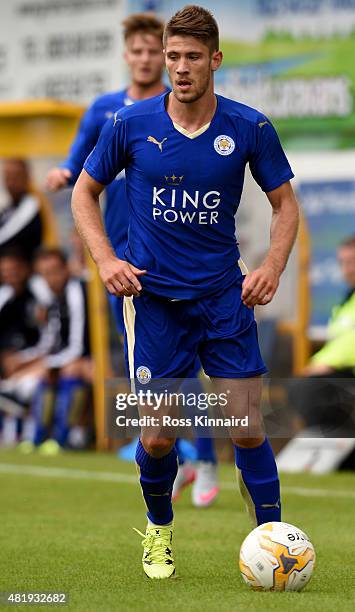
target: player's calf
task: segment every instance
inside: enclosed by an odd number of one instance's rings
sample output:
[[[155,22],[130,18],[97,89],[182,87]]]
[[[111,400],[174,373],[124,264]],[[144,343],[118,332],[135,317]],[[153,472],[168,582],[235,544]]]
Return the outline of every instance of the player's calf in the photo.
[[[235,444],[235,457],[239,486],[243,497],[246,503],[249,514],[254,524],[259,525],[271,521],[281,521],[281,513],[280,486],[276,464],[271,446],[267,438],[263,440],[253,439],[248,439],[251,443],[247,446],[248,438],[238,441],[243,445]],[[255,442],[260,442],[256,446]]]
[[[138,441],[136,453],[136,461],[140,474],[140,482],[147,509],[148,526],[144,539],[143,569],[150,578],[167,578],[175,571],[170,547],[172,536],[172,523],[173,519],[172,500],[172,490],[178,467],[177,455],[173,440],[153,438],[144,438],[144,446],[141,440]],[[160,456],[152,456],[153,452]]]

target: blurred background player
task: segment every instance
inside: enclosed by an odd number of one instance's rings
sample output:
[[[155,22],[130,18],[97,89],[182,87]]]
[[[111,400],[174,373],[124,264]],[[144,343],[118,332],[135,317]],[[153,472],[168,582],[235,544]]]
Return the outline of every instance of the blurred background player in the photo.
[[[5,205],[0,212],[0,254],[8,248],[14,246],[20,249],[28,259],[32,258],[35,250],[42,244],[43,232],[42,221],[40,211],[40,199],[31,191],[30,182],[30,176],[29,167],[26,161],[22,159],[8,159],[3,162],[3,182],[7,197]]]
[[[109,117],[122,107],[134,104],[135,102],[156,96],[168,90],[163,80],[164,62],[162,39],[164,24],[156,15],[149,13],[137,13],[129,16],[123,23],[123,33],[125,44],[124,57],[130,73],[130,84],[122,90],[105,94],[97,98],[85,113],[67,159],[58,167],[54,168],[48,173],[46,184],[49,190],[55,191],[74,184],[78,177],[88,156],[96,144],[103,126]],[[216,459],[213,441],[209,438],[198,438],[196,442],[197,469],[184,460],[183,453],[179,453],[180,466],[174,489],[174,499],[178,498],[183,488],[194,482],[192,497],[195,506],[209,506],[215,499],[219,490],[217,476]],[[106,193],[104,215],[105,228],[110,241],[118,257],[123,259],[126,246],[129,217],[129,206],[125,189],[125,175],[122,171],[112,183],[104,188]],[[123,319],[123,299],[109,294],[110,302],[119,334],[123,335],[124,326]],[[135,441],[119,453],[122,458],[134,458],[136,445]],[[200,368],[196,363],[196,377]]]
[[[162,41],[163,25],[162,21],[152,14],[141,13],[129,16],[123,23],[123,34],[125,42],[125,50],[124,57],[130,72],[131,82],[125,89],[116,92],[112,92],[99,96],[88,109],[82,118],[79,129],[68,156],[61,166],[50,170],[47,177],[47,188],[53,191],[75,184],[87,157],[95,146],[103,126],[108,118],[114,115],[117,110],[124,106],[130,105],[137,101],[152,97],[164,92],[167,88],[163,81],[164,60],[162,50]],[[121,173],[106,189],[105,210],[104,214],[105,226],[114,249],[123,256],[127,238],[128,217],[129,213],[125,191],[124,173]],[[112,300],[117,323],[123,334],[123,324],[121,300]]]

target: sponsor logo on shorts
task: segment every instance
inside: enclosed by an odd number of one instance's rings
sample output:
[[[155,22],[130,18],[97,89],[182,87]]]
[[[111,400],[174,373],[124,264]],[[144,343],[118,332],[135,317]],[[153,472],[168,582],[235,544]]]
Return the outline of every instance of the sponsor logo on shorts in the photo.
[[[145,366],[141,366],[137,368],[136,372],[136,376],[138,380],[141,384],[147,384],[151,379],[151,373],[150,369]]]
[[[223,156],[227,156],[234,152],[235,147],[235,143],[234,140],[230,137],[226,135],[218,135],[214,141],[214,147],[217,153]]]

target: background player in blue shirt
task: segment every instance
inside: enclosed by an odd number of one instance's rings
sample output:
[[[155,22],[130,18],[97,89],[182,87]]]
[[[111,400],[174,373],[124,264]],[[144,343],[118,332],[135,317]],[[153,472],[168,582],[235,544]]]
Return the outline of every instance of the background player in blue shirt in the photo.
[[[276,291],[295,239],[298,225],[298,206],[289,182],[293,175],[276,133],[269,120],[256,110],[214,94],[213,72],[221,65],[222,54],[219,50],[218,26],[210,13],[201,7],[188,6],[177,13],[167,24],[164,35],[166,62],[173,91],[116,113],[103,129],[98,143],[86,162],[73,194],[73,212],[78,228],[98,266],[102,280],[111,293],[125,296],[125,317],[127,353],[131,375],[138,385],[153,379],[186,377],[198,354],[206,374],[210,376],[218,393],[225,392],[229,398],[225,415],[249,416],[249,430],[234,429],[232,433],[242,492],[257,524],[281,520],[279,480],[271,446],[265,437],[259,412],[263,374],[266,370],[259,351],[253,305],[270,303]],[[170,496],[177,468],[174,439],[142,435],[136,453],[142,491],[148,510],[148,524],[144,540],[143,569],[150,578],[168,578],[175,570],[171,548],[173,515]],[[239,253],[235,235],[234,218],[242,192],[245,166],[247,162],[256,181],[266,193],[272,207],[271,240],[269,249],[260,267],[244,277],[238,265]],[[104,233],[98,201],[102,189],[125,167],[128,197],[131,209],[125,260],[118,260]]]
[[[67,159],[58,167],[51,169],[47,177],[47,187],[54,192],[75,183],[83,167],[85,160],[96,144],[102,128],[108,119],[120,108],[131,105],[137,101],[149,98],[168,90],[163,81],[164,60],[162,42],[164,23],[152,13],[136,13],[126,18],[123,23],[123,33],[125,44],[124,57],[130,72],[131,83],[121,91],[107,93],[97,98],[85,113]],[[207,437],[196,437],[196,451],[198,466],[196,472],[189,463],[183,464],[183,457],[179,452],[179,459],[181,464],[175,484],[175,498],[179,496],[181,489],[195,479],[191,495],[195,506],[209,506],[217,496],[218,486],[216,467],[216,457],[212,440]],[[123,258],[127,240],[129,209],[126,194],[124,172],[120,172],[110,184],[106,185],[106,194],[104,217],[106,233],[118,257]],[[122,298],[109,293],[111,306],[119,333],[123,334],[124,327],[122,305]],[[200,370],[197,363],[196,371]]]
[[[53,191],[75,184],[87,157],[96,144],[102,128],[107,120],[120,108],[131,105],[137,101],[155,96],[168,90],[163,81],[164,58],[162,52],[162,46],[163,22],[153,14],[141,13],[130,15],[123,23],[123,32],[125,43],[125,51],[124,56],[130,72],[131,80],[129,86],[122,90],[104,94],[97,98],[85,113],[81,121],[78,131],[67,158],[60,167],[54,168],[47,174],[47,187]],[[124,172],[118,174],[112,182],[106,186],[106,197],[104,218],[106,232],[117,255],[123,257],[127,239],[128,215],[129,214],[125,191]],[[122,319],[121,309],[118,305],[118,320]],[[123,332],[123,323],[121,327]]]

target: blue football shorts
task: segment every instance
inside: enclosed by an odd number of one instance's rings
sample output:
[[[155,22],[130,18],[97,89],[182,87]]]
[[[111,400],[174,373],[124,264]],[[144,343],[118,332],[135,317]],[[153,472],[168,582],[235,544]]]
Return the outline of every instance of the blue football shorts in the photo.
[[[112,313],[113,315],[117,331],[120,335],[124,334],[124,329],[123,306],[123,298],[118,296],[114,295],[108,293],[108,296]]]
[[[237,282],[220,293],[197,299],[185,300],[174,300],[143,291],[139,297],[124,297],[125,353],[127,370],[131,379],[135,379],[144,385],[152,379],[177,379],[196,377],[196,363],[199,359],[206,374],[211,377],[236,378],[245,378],[259,376],[267,371],[260,353],[253,310],[244,305],[241,300],[242,277]]]

